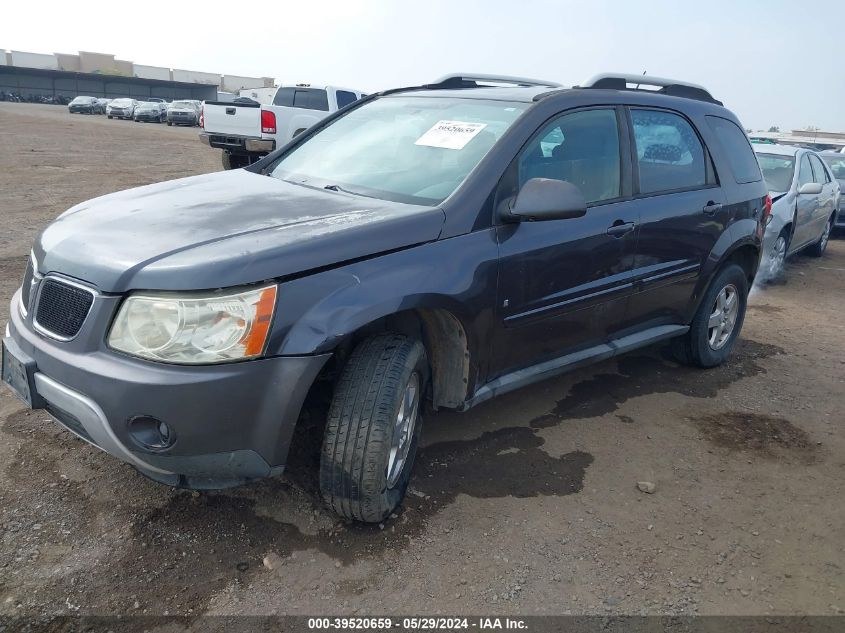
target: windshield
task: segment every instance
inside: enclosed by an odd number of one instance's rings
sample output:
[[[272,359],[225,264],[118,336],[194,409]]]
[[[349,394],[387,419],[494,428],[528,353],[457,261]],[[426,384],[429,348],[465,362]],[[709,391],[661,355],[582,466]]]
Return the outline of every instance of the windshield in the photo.
[[[153,110],[157,111],[160,109],[158,103],[142,103],[138,105],[137,109],[142,111]]]
[[[271,166],[269,175],[291,182],[320,187],[338,188],[352,193],[399,202],[428,205],[438,204],[452,193],[529,104],[522,103],[460,98],[443,98],[403,96],[380,98],[353,110],[317,133]]]
[[[837,180],[845,180],[845,155],[839,156],[822,155],[823,159],[831,169],[834,175]]]
[[[82,96],[78,96],[71,101],[71,104],[86,104],[90,103],[95,100],[93,97]]]
[[[793,178],[795,161],[793,156],[757,153],[757,158],[769,191],[774,192],[786,192],[790,190]]]
[[[170,104],[170,108],[188,108],[193,109],[194,105],[188,101],[175,101]]]
[[[111,102],[111,105],[116,106],[126,106],[131,105],[132,101],[131,99],[116,99]]]

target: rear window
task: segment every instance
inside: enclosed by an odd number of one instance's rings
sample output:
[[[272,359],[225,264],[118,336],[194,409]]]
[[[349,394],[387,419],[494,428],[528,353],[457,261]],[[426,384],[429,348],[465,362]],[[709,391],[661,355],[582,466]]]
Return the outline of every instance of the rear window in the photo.
[[[793,156],[773,154],[758,153],[757,158],[769,191],[780,193],[790,191],[794,173],[795,161]]]
[[[279,106],[292,107],[324,111],[329,111],[328,99],[326,91],[322,89],[308,88],[279,88],[274,98],[273,104]]]
[[[730,120],[715,116],[706,116],[709,125],[727,154],[728,161],[735,180],[739,184],[757,182],[762,179],[761,171],[747,136],[737,125]]]
[[[329,111],[328,99],[326,91],[319,89],[301,89],[297,88],[294,95],[293,107],[307,109],[325,111]]]

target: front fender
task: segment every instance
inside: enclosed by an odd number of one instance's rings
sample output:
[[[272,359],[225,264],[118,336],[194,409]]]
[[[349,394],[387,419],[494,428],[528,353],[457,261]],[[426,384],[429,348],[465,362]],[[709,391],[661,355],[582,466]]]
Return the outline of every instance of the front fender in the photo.
[[[275,355],[306,355],[330,352],[343,340],[361,328],[383,317],[410,310],[443,309],[453,314],[464,326],[470,353],[475,361],[485,361],[493,323],[496,288],[498,250],[493,230],[489,229],[394,252],[285,282],[280,285],[277,313],[270,340],[269,353]]]

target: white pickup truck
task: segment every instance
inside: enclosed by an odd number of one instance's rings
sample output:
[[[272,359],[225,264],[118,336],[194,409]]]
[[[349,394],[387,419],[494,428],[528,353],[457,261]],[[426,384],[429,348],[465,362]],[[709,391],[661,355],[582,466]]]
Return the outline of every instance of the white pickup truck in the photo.
[[[240,99],[230,103],[216,101],[204,103],[200,121],[204,131],[200,134],[200,140],[211,147],[223,150],[222,162],[225,169],[245,167],[281,146],[312,125],[332,113],[364,96],[360,91],[338,87],[299,84],[278,87],[271,105],[263,105],[252,100]]]

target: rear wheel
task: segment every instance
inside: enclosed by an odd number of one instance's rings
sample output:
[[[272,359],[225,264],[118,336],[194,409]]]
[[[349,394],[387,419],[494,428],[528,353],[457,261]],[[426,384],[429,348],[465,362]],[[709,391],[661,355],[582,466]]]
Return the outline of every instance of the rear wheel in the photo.
[[[744,269],[736,264],[729,264],[717,274],[704,296],[691,324],[688,333],[674,341],[674,351],[679,360],[684,363],[704,368],[717,366],[725,362],[731,352],[742,327],[747,306],[748,282]]]
[[[831,217],[826,224],[822,233],[817,242],[810,246],[807,250],[808,254],[814,257],[821,257],[824,253],[827,247],[833,226],[834,219]]]
[[[225,170],[237,169],[249,166],[250,162],[249,157],[235,154],[226,151],[222,151],[222,165]]]
[[[397,334],[385,334],[367,338],[356,347],[341,374],[330,406],[322,447],[320,467],[320,488],[324,501],[336,513],[345,518],[366,522],[379,522],[391,514],[404,498],[413,466],[422,421],[420,411],[428,379],[428,366],[423,345],[418,341]]]

